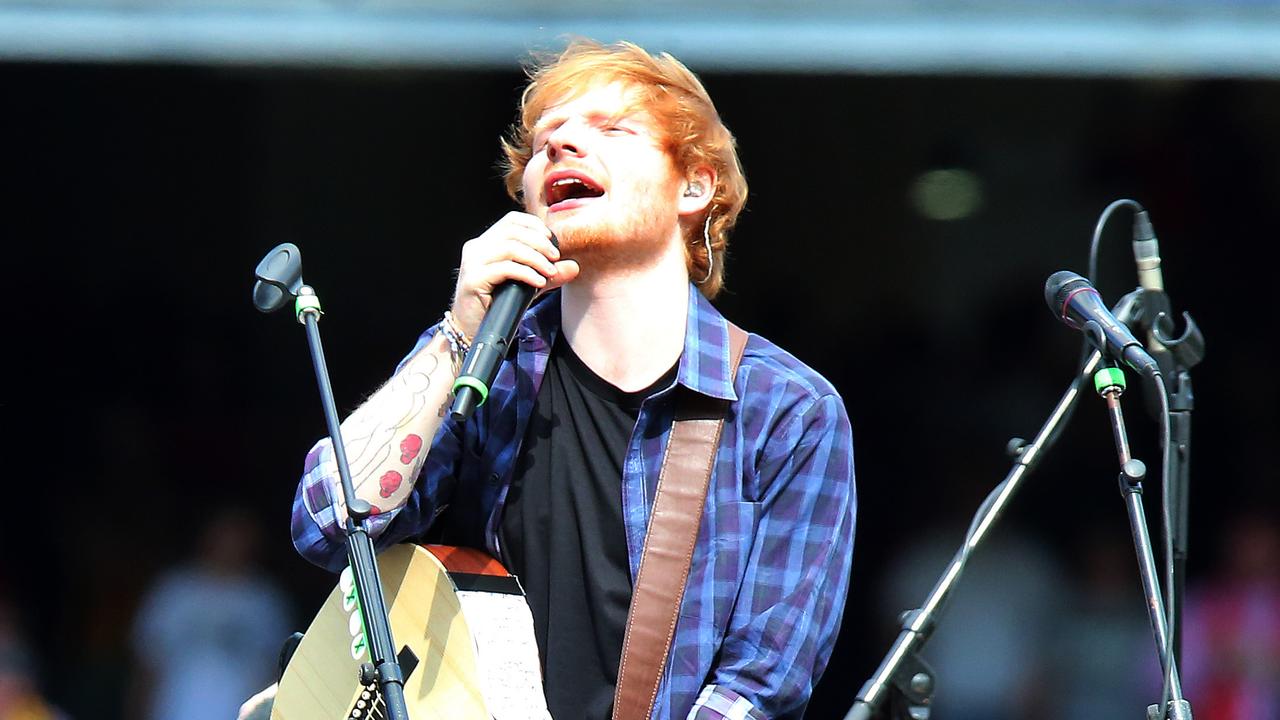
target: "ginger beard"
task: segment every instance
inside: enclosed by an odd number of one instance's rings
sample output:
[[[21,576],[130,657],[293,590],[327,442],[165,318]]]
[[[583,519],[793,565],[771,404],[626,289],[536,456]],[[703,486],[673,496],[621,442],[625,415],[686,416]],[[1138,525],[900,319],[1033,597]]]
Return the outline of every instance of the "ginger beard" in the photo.
[[[662,179],[630,177],[614,184],[606,194],[577,209],[545,214],[545,221],[558,240],[562,257],[577,260],[585,273],[646,267],[656,260],[671,238],[672,231],[679,234],[679,226],[674,197],[676,183],[667,177]]]

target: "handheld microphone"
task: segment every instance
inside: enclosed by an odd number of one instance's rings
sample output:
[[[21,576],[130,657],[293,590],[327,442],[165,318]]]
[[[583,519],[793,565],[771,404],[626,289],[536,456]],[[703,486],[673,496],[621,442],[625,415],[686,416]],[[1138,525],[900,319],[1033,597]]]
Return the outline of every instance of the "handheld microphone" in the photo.
[[[513,340],[521,318],[528,309],[537,291],[534,287],[516,280],[507,280],[494,289],[491,303],[480,325],[453,386],[455,397],[451,409],[451,417],[456,421],[465,421],[473,414],[474,410],[485,402],[492,384]],[[558,240],[552,235],[551,242],[558,248]]]
[[[1088,338],[1104,352],[1109,351],[1133,369],[1148,377],[1160,374],[1159,366],[1129,329],[1117,320],[1107,308],[1092,285],[1078,274],[1063,270],[1055,273],[1048,278],[1045,287],[1045,299],[1054,315],[1070,327],[1084,332]]]

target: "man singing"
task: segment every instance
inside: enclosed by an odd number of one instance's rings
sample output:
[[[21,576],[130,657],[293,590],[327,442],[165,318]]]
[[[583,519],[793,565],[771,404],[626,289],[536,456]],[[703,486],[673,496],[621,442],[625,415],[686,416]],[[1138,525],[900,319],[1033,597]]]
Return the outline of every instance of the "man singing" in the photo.
[[[665,671],[652,711],[652,718],[799,718],[832,651],[848,586],[855,512],[851,433],[842,401],[828,381],[770,342],[750,334],[737,374],[730,374],[729,324],[709,303],[722,288],[727,235],[746,199],[746,185],[733,141],[699,79],[670,55],[653,56],[633,45],[575,41],[557,57],[533,69],[516,124],[504,144],[507,189],[525,211],[510,213],[464,245],[452,308],[422,336],[391,379],[341,425],[358,495],[378,508],[369,524],[380,548],[446,525],[452,542],[486,548],[522,580],[532,610],[549,710],[557,720],[610,718],[627,617],[677,400],[690,392],[726,402],[728,408]],[[497,286],[512,279],[544,291],[522,320],[511,359],[504,364],[484,405],[464,424],[445,418],[452,382]],[[311,451],[293,508],[293,541],[306,558],[335,571],[345,565],[341,490],[328,439]],[[787,239],[770,248],[779,257],[793,253]]]

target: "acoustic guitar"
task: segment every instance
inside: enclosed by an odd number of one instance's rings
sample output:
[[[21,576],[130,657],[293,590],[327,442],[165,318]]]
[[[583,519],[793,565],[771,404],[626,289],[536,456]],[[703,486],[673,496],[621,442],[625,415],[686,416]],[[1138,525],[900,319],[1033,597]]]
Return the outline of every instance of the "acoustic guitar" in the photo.
[[[404,695],[410,719],[551,720],[545,702],[531,616],[517,579],[487,554],[470,549],[428,545],[398,545],[378,555],[379,570],[398,659],[405,676]],[[270,716],[274,720],[383,720],[387,713],[376,682],[362,682],[361,665],[371,660],[349,567],[307,630],[282,675]]]

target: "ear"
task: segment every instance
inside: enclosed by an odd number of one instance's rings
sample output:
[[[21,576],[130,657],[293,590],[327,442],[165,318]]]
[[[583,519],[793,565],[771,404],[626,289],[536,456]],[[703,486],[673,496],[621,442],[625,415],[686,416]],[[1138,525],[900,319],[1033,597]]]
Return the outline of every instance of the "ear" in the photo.
[[[678,201],[678,214],[684,219],[701,215],[710,204],[715,193],[717,177],[715,170],[709,165],[700,165],[690,170],[681,186]]]

